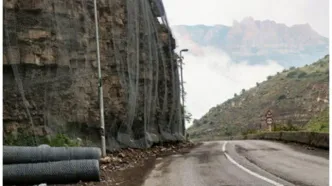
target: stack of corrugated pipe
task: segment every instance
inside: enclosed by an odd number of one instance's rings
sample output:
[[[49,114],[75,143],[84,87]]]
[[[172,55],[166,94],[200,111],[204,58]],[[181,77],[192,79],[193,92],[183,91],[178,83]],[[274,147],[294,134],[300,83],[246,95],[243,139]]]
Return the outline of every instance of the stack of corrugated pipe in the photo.
[[[99,148],[87,147],[51,147],[47,145],[43,145],[38,147],[7,146],[3,146],[3,185],[32,185],[45,183],[48,184],[65,184],[93,181],[100,181],[99,160],[101,156],[101,152]]]

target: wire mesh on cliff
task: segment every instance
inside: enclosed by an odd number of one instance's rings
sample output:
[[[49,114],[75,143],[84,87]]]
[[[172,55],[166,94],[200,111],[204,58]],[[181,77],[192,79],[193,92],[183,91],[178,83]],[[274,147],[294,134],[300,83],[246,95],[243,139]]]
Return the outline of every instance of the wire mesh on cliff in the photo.
[[[100,120],[98,98],[98,84],[93,4],[93,0],[69,1],[64,0],[52,1],[39,1],[27,2],[23,0],[13,1],[5,0],[4,5],[4,114],[4,135],[6,144],[27,145],[34,145],[42,143],[66,143],[68,138],[73,139],[79,138],[87,145],[94,146],[99,144],[99,126]],[[168,25],[167,18],[161,0],[109,0],[107,1],[98,1],[98,9],[102,78],[104,93],[106,141],[109,150],[121,147],[132,147],[141,148],[148,147],[157,142],[179,140],[183,139],[183,120],[180,102],[180,92],[178,68],[174,51],[175,43]],[[157,17],[161,17],[162,23],[159,23]]]

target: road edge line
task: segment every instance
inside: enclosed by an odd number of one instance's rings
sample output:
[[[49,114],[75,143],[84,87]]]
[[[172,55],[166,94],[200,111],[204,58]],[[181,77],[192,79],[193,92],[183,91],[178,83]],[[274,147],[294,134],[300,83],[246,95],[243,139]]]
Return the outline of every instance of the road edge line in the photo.
[[[259,175],[259,174],[248,169],[238,163],[232,158],[231,157],[226,151],[226,146],[228,142],[226,141],[225,141],[222,147],[222,151],[223,151],[226,157],[230,162],[238,167],[244,171],[255,177],[265,181],[276,186],[284,186],[284,185],[270,179],[261,175]]]

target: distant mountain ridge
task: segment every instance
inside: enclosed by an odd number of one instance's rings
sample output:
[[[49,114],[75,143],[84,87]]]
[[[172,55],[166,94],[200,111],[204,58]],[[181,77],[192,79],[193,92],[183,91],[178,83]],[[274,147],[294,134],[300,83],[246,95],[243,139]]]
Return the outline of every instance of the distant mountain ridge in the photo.
[[[300,24],[289,27],[284,24],[277,23],[269,20],[261,21],[255,20],[251,17],[247,17],[240,22],[234,21],[231,27],[220,25],[211,26],[199,25],[190,26],[182,25],[172,26],[173,31],[177,37],[181,37],[196,43],[201,46],[212,46],[223,50],[230,55],[231,58],[236,61],[247,61],[251,64],[257,64],[265,62],[267,60],[274,60],[285,67],[296,66],[302,66],[317,60],[328,53],[329,39],[320,35],[307,24]]]

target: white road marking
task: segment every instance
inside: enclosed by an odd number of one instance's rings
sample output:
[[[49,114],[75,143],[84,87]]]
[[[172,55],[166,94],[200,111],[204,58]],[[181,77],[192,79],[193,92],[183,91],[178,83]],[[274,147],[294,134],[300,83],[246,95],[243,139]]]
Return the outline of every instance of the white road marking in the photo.
[[[222,147],[222,151],[223,151],[227,159],[232,163],[243,170],[244,171],[258,178],[267,182],[276,186],[284,186],[284,185],[267,178],[256,173],[244,167],[238,163],[233,159],[230,157],[226,151],[226,147],[227,141],[225,141]]]

